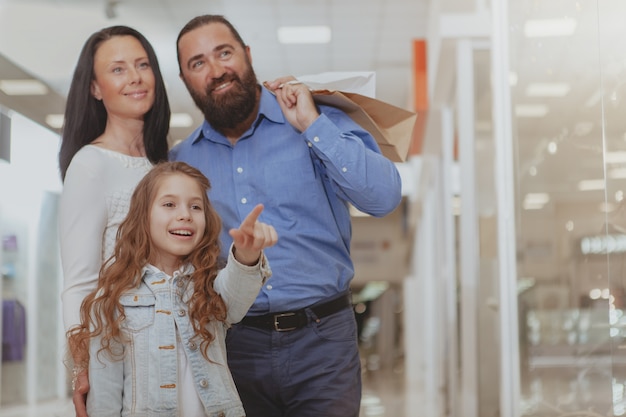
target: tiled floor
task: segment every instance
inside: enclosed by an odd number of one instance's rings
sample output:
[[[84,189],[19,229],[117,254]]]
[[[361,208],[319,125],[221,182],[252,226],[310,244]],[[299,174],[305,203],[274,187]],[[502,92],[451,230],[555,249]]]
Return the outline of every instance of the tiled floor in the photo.
[[[360,417],[420,417],[415,415],[408,416],[405,411],[403,374],[399,373],[378,371],[365,374],[363,380],[363,396]],[[65,401],[53,401],[35,406],[24,406],[4,407],[0,408],[0,417],[74,417],[73,407],[69,399]]]
[[[24,406],[2,407],[0,410],[0,416],[3,417],[70,417],[74,416],[74,411],[70,400],[60,401],[52,401],[33,406]]]

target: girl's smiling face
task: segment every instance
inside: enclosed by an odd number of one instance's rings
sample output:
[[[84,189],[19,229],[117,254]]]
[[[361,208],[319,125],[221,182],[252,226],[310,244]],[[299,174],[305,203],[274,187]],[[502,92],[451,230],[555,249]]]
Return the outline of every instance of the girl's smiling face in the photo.
[[[150,263],[170,275],[179,268],[182,258],[189,254],[201,242],[206,227],[203,191],[195,180],[183,174],[175,173],[164,177],[160,182],[153,202],[150,209],[149,227],[152,246]]]

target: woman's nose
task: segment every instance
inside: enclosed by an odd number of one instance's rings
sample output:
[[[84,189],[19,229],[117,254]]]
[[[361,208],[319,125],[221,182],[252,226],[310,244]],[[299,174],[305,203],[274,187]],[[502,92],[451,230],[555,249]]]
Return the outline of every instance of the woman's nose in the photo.
[[[135,68],[131,68],[130,70],[129,68],[129,73],[130,83],[140,83],[141,81],[141,73]]]

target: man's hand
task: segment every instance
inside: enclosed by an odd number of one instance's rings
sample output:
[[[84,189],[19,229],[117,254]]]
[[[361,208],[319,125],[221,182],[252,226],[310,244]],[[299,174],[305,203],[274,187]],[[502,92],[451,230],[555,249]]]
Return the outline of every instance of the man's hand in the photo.
[[[273,226],[258,221],[258,217],[265,207],[259,203],[248,215],[243,221],[238,229],[232,229],[228,232],[233,239],[235,250],[234,257],[241,263],[245,265],[254,265],[258,262],[262,249],[273,245],[277,242],[278,238],[277,234]]]
[[[285,76],[279,77],[272,81],[264,81],[263,84],[266,88],[268,88],[271,92],[276,93],[276,90],[282,88],[283,85],[288,82],[293,81],[298,81],[295,77],[291,75],[289,75]]]
[[[76,413],[76,417],[88,417],[86,410],[86,404],[87,394],[89,390],[89,384],[88,371],[85,369],[76,372],[73,376],[72,382],[73,394],[73,401]]]
[[[319,117],[319,113],[314,102],[310,89],[304,84],[292,76],[284,76],[271,81],[264,82],[265,87],[275,94],[283,113],[290,124],[300,132],[304,131]]]

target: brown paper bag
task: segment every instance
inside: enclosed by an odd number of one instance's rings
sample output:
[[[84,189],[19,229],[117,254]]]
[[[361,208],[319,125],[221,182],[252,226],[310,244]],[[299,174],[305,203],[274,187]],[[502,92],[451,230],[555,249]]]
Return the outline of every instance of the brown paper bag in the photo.
[[[319,104],[327,105],[341,109],[363,128],[369,132],[376,140],[384,156],[395,162],[402,162],[406,160],[411,143],[413,131],[418,117],[416,113],[400,108],[379,100],[358,94],[338,91],[322,90],[313,90],[314,101]]]

